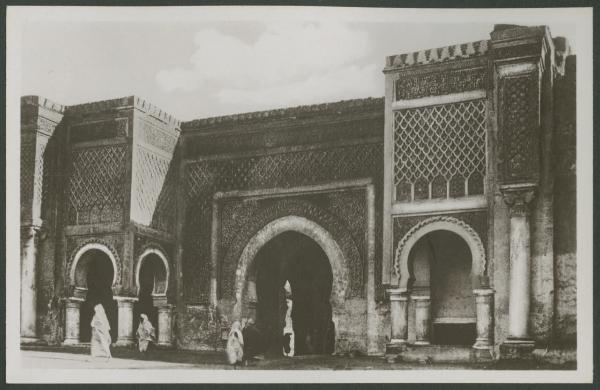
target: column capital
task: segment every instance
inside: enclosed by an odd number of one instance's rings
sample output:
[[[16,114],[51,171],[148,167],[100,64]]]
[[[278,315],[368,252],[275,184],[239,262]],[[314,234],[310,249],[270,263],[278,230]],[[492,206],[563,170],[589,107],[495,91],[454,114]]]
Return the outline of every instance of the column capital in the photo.
[[[174,305],[170,304],[165,304],[163,305],[157,306],[157,310],[160,312],[164,312],[171,311],[173,309]]]
[[[406,289],[394,288],[390,288],[392,289],[386,289],[386,293],[388,294],[390,302],[391,301],[405,301],[409,298],[408,297]]]
[[[529,205],[536,195],[537,184],[527,183],[526,184],[504,185],[499,188],[502,193],[504,202],[509,206],[511,215],[529,215]]]
[[[473,290],[473,294],[477,296],[487,296],[492,295],[496,292],[493,289],[489,288],[483,288],[479,289],[475,289]]]
[[[84,299],[77,297],[67,297],[69,298],[64,298],[65,307],[68,308],[79,308],[84,301]]]
[[[157,307],[161,307],[169,305],[166,295],[153,295],[152,297],[153,305]]]
[[[132,304],[138,301],[138,298],[136,297],[120,296],[114,296],[113,298],[116,302],[117,300],[118,305]]]
[[[34,236],[38,236],[43,241],[46,237],[47,233],[47,229],[45,228],[42,220],[37,220],[33,221],[31,220],[26,223],[21,225],[21,238],[24,240],[28,240],[34,237]]]

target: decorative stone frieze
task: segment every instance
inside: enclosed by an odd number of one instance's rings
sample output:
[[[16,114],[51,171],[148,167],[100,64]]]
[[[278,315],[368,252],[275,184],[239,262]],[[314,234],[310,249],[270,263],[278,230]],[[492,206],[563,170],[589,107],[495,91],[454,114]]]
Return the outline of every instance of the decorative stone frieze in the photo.
[[[467,91],[486,89],[488,85],[487,72],[482,68],[477,69],[460,69],[442,72],[434,72],[423,74],[400,76],[395,83],[395,100],[401,100],[416,99],[429,96],[438,96],[464,92]]]

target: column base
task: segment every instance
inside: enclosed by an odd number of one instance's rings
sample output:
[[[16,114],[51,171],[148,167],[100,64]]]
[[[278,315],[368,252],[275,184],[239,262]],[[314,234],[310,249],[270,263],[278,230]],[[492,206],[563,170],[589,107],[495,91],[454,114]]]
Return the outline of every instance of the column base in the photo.
[[[81,344],[79,340],[77,339],[65,339],[62,343],[62,345],[77,345]]]
[[[416,346],[427,346],[432,344],[428,341],[416,341],[412,344]]]
[[[533,351],[535,347],[535,344],[533,340],[521,339],[508,339],[500,345],[500,359],[533,359]]]
[[[491,361],[495,360],[493,347],[489,345],[488,345],[484,348],[476,348],[474,345],[471,350],[471,361],[476,362],[480,362]]]
[[[118,347],[131,347],[135,345],[136,344],[135,340],[131,339],[118,339],[115,344]]]
[[[37,337],[29,337],[21,336],[20,339],[20,344],[23,345],[35,345],[46,344],[43,340]]]
[[[173,344],[171,343],[162,342],[162,343],[160,342],[156,344],[157,347],[162,348],[172,348],[173,346]]]
[[[471,347],[474,349],[481,350],[488,350],[493,348],[493,345],[489,343],[491,342],[488,340],[476,340],[475,344]]]
[[[394,340],[386,344],[385,353],[387,355],[396,355],[407,350],[407,342],[404,340]]]

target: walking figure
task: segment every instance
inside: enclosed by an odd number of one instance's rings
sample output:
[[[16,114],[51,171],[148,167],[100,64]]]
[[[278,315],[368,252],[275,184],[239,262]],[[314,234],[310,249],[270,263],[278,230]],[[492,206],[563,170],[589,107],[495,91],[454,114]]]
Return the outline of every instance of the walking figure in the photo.
[[[92,319],[91,325],[92,329],[91,348],[91,353],[92,357],[105,357],[107,362],[111,358],[110,345],[111,344],[110,327],[104,308],[101,304],[97,304],[94,308],[95,313]]]

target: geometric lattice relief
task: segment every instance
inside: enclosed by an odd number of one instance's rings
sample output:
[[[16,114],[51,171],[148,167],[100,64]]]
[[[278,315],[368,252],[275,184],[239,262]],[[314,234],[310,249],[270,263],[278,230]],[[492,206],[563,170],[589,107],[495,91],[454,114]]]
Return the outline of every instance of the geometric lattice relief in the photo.
[[[394,113],[394,180],[396,201],[409,202],[416,200],[456,197],[483,194],[483,182],[486,171],[486,107],[484,99],[427,107],[401,110]]]
[[[167,174],[172,161],[138,146],[136,150],[137,156],[133,190],[135,195],[135,202],[132,206],[132,219],[147,226],[153,226],[167,232],[173,225],[175,213],[174,206],[174,195],[173,180],[167,181]]]
[[[69,184],[69,224],[90,224],[104,222],[114,222],[122,220],[125,195],[126,179],[126,144],[121,144],[83,149],[76,149],[72,151],[72,160]]]
[[[381,158],[382,144],[374,143],[318,150],[311,150],[220,160],[206,160],[186,163],[183,181],[187,200],[183,244],[183,267],[188,271],[184,275],[184,294],[190,302],[205,303],[209,301],[211,236],[212,226],[212,198],[215,191],[248,190],[261,188],[290,187],[328,182],[338,180],[372,177],[380,181],[383,162]]]
[[[189,198],[195,196],[197,191],[214,187],[222,191],[227,191],[237,189],[249,189],[280,186],[285,187],[297,185],[345,179],[350,171],[354,177],[373,177],[371,166],[366,163],[378,158],[375,153],[380,150],[380,145],[372,144],[361,147],[342,147],[324,150],[314,150],[292,153],[284,153],[227,160],[211,160],[202,162],[203,168],[193,163],[187,165],[186,183],[188,187],[186,192]],[[349,159],[348,150],[352,150],[354,154]]]
[[[33,196],[36,203],[35,207],[41,207],[43,189],[44,173],[44,163],[46,158],[47,160],[46,153],[47,141],[38,140],[37,143],[36,152],[34,184],[34,189]]]
[[[30,215],[30,211],[32,206],[31,202],[33,195],[34,178],[35,168],[35,161],[36,145],[35,139],[32,141],[26,141],[21,143],[21,149],[20,180],[20,194],[22,211],[29,210],[25,213]]]
[[[503,124],[501,133],[502,141],[503,159],[505,166],[504,181],[528,179],[535,175],[537,169],[538,153],[535,145],[538,129],[538,94],[538,77],[537,72],[529,75],[505,78],[503,85]]]

